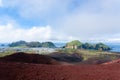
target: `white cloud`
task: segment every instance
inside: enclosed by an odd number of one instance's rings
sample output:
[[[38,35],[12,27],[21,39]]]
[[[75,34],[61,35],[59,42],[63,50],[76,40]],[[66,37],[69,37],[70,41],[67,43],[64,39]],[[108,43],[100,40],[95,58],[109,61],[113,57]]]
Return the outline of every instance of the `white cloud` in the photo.
[[[59,19],[57,24],[61,24],[58,26],[61,28],[61,32],[63,32],[70,36],[75,37],[76,37],[81,40],[98,40],[102,41],[103,39],[103,41],[109,39],[107,38],[112,38],[112,34],[113,35],[117,33],[120,33],[120,22],[119,24],[120,18],[120,11],[118,10],[120,7],[120,5],[117,5],[120,4],[120,1],[118,0],[92,0],[90,1],[89,1],[85,4],[76,9],[75,11],[70,14],[69,14],[63,18]],[[118,36],[116,37],[120,37],[120,35]],[[116,2],[117,4],[115,4]]]
[[[40,26],[37,27],[35,26],[29,29],[17,28],[12,25],[12,24],[9,24],[5,25],[0,25],[0,34],[1,34],[0,38],[0,42],[10,42],[19,40],[34,41],[38,41],[49,40],[51,36],[51,27],[49,26],[38,27]]]
[[[53,26],[48,28],[46,27],[34,27],[26,30],[21,28],[17,29],[13,27],[13,33],[11,33],[12,35],[16,32],[20,32],[16,34],[14,38],[17,40],[18,38],[20,39],[22,38],[26,40],[38,40],[42,39],[47,40],[45,39],[58,40],[71,40],[75,39],[86,40],[106,40],[114,38],[117,39],[120,35],[116,36],[118,37],[114,37],[113,38],[114,34],[119,34],[120,32],[120,22],[119,24],[120,18],[120,0],[84,0],[82,3],[81,0],[79,6],[75,7],[75,9],[73,10],[69,10],[70,6],[74,3],[71,2],[78,0],[15,0],[7,1],[9,0],[4,0],[3,2],[4,7],[15,8],[17,8],[19,14],[24,20],[24,18],[29,19],[36,18],[32,20],[37,20],[37,21],[41,20],[41,19],[47,23],[48,22],[47,20],[54,22],[50,24],[54,25]],[[42,34],[44,30],[43,28],[45,28],[46,31],[47,29],[46,36],[41,35]],[[25,31],[29,32],[23,36],[23,34],[21,34],[27,32]],[[56,25],[56,29],[54,31],[53,28],[54,26],[54,29]],[[20,38],[16,36],[16,35],[20,36]],[[36,35],[39,36],[39,37],[34,36]],[[57,17],[55,20],[54,17]],[[39,35],[38,33],[40,33],[40,36]],[[58,16],[61,15],[63,16]],[[25,38],[28,37],[27,39]]]
[[[0,7],[4,6],[3,5],[2,0],[0,0]]]
[[[52,15],[55,15],[65,13],[67,10],[68,4],[73,0],[13,0],[7,1],[9,0],[4,0],[3,3],[4,3],[4,7],[16,9],[21,17],[28,19],[34,18],[38,18],[45,19],[45,20],[51,17],[51,14]],[[55,17],[53,16],[52,17]]]
[[[2,16],[1,14],[0,21],[0,25],[3,25],[9,23],[14,24],[14,26],[18,26],[18,25],[17,21],[10,16],[3,14]]]
[[[52,26],[47,25],[49,26],[34,26],[28,29],[21,28],[19,27],[14,27],[16,26],[10,23],[9,23],[5,25],[0,25],[0,34],[1,34],[0,38],[0,42],[10,42],[22,40],[29,41],[66,41],[76,39],[70,36],[59,33],[56,32],[58,31],[53,31],[55,30],[50,27]]]
[[[120,27],[119,27],[120,25],[119,20],[120,22],[120,17],[115,15],[114,16],[101,14],[96,15],[94,14],[89,14],[83,13],[85,14],[78,14],[70,15],[62,20],[61,21],[60,23],[63,29],[62,29],[63,31],[69,33],[67,34],[71,34],[75,36],[75,35],[78,36],[88,36],[86,37],[90,36],[99,35],[103,34],[101,35],[105,34],[107,35],[109,34],[113,34],[117,32],[118,34]]]

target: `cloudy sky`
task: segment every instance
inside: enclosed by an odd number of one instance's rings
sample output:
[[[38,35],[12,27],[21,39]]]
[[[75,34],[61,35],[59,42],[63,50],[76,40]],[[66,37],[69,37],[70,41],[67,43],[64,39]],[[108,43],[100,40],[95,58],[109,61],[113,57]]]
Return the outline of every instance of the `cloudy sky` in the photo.
[[[120,0],[0,0],[0,42],[9,42],[21,40],[30,41],[66,41],[75,40],[77,39],[83,41],[96,41],[115,42],[120,42]]]

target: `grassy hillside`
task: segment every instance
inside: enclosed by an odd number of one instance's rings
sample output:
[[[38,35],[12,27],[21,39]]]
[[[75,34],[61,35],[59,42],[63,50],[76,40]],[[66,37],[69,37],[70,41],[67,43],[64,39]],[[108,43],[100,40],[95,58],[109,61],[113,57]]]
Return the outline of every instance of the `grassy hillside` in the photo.
[[[70,54],[77,53],[82,55],[84,61],[87,60],[91,59],[95,59],[108,60],[112,60],[119,59],[120,57],[120,53],[115,53],[104,51],[95,50],[91,50],[77,49],[61,49],[63,50],[58,50],[58,52],[63,53]]]
[[[68,57],[72,56],[73,58],[75,53],[76,55],[76,53],[80,55],[82,59],[81,62],[90,63],[97,62],[99,62],[97,63],[102,62],[100,63],[105,62],[118,59],[120,58],[120,53],[114,53],[102,51],[94,50],[89,50],[75,49],[60,49],[56,50],[57,54],[54,54],[58,56],[60,55],[66,55]],[[16,52],[12,51],[7,51],[9,52],[1,53],[0,52],[0,57],[2,57],[13,54],[14,53]],[[35,53],[33,52],[25,52],[28,53]],[[74,55],[71,55],[72,54]]]

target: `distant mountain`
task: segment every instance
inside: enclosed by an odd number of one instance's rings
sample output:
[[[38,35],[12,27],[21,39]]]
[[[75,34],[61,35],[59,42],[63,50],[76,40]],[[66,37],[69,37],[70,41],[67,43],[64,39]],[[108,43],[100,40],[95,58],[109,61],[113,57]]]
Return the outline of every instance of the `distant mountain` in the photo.
[[[101,43],[92,44],[88,43],[83,43],[78,40],[74,40],[70,42],[68,42],[65,46],[65,48],[74,49],[86,49],[95,50],[106,51],[110,51],[111,49],[108,45]]]
[[[20,41],[16,41],[18,42],[13,42],[8,45],[11,47],[40,47],[51,48],[55,48],[56,47],[53,42],[43,42],[41,43],[37,41],[35,42],[36,41],[32,42]]]

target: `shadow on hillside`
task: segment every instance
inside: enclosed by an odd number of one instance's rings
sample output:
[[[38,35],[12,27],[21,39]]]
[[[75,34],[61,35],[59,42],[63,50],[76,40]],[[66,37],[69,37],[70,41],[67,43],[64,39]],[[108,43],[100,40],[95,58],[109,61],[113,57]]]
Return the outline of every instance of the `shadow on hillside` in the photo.
[[[78,63],[82,61],[83,59],[83,58],[80,54],[76,53],[72,54],[60,53],[52,53],[48,55],[42,55],[36,54],[32,54],[20,52],[16,53],[15,53],[11,55],[10,55],[0,58],[0,61],[9,62],[13,62],[28,63],[43,64],[50,64],[54,65],[56,64],[63,65],[61,64],[65,65],[68,65],[74,63]]]
[[[77,53],[70,54],[62,53],[54,52],[56,53],[52,53],[47,56],[49,56],[54,59],[58,61],[66,62],[71,63],[77,63],[82,61],[83,59],[82,55],[81,55]]]
[[[3,57],[0,58],[0,61],[5,62],[15,62],[26,63],[41,64],[57,65],[68,65],[79,64],[77,65],[82,64],[100,64],[111,61],[111,59],[109,58],[95,57],[90,58],[84,61],[83,59],[84,59],[81,54],[77,53],[70,54],[64,53],[55,52],[47,55],[33,54],[26,53],[20,52],[16,53],[14,53],[14,54]]]
[[[46,55],[33,54],[29,54],[21,52],[17,53],[15,53],[11,55],[0,58],[0,61],[9,62],[15,62],[28,63],[42,64],[60,64],[55,60]]]

